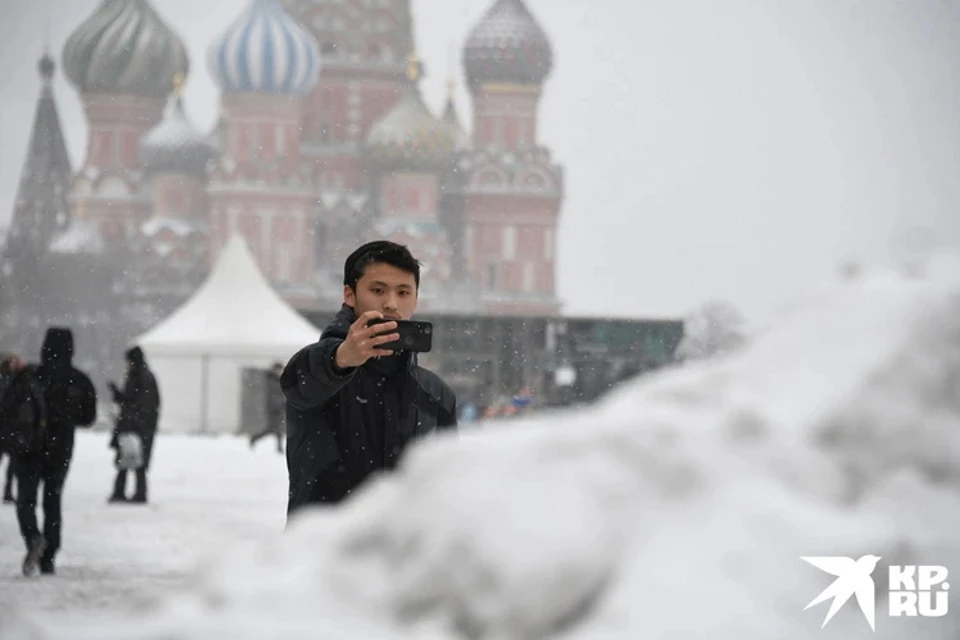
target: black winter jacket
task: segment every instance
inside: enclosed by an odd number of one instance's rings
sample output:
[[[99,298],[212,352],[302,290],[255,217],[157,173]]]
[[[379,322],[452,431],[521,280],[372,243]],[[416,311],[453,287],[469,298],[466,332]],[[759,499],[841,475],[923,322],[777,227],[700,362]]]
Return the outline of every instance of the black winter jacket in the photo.
[[[72,333],[69,329],[53,327],[48,330],[42,347],[40,365],[32,370],[43,390],[47,417],[46,448],[56,450],[61,450],[69,456],[72,452],[76,427],[89,427],[95,422],[97,414],[97,398],[95,389],[88,376],[73,366],[74,341]]]
[[[5,422],[9,419],[6,417],[5,404],[9,400],[9,396],[5,397],[5,392],[10,385],[17,374],[12,372],[10,373],[0,373],[0,454],[9,450],[10,444],[8,441],[8,426]]]
[[[47,416],[44,390],[37,378],[35,365],[27,365],[18,371],[4,376],[0,383],[0,452],[7,452],[21,455],[41,449],[46,446],[47,428]]]
[[[355,319],[354,309],[344,305],[331,325],[325,329],[318,342],[304,348],[289,361],[281,377],[281,386],[287,401],[287,461],[289,477],[288,516],[307,503],[338,503],[374,472],[395,467],[402,453],[411,442],[436,430],[457,428],[455,394],[437,375],[419,366],[414,355],[407,353],[373,359],[359,367],[338,375],[334,368],[333,357]]]
[[[126,352],[127,361],[130,362],[123,389],[113,389],[113,399],[121,408],[110,446],[116,448],[118,444],[118,435],[129,432],[136,433],[145,442],[153,438],[157,431],[160,405],[160,395],[155,377],[147,365],[142,351],[135,347]]]

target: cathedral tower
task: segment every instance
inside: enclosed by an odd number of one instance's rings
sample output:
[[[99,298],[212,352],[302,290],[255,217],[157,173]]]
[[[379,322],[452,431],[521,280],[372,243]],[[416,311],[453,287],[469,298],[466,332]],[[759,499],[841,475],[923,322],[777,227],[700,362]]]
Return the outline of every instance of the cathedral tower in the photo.
[[[313,238],[317,215],[315,187],[311,169],[303,160],[300,131],[303,101],[315,84],[321,58],[314,38],[286,13],[279,0],[255,0],[209,48],[209,66],[221,89],[221,121],[219,127],[219,160],[209,185],[212,248],[214,256],[236,231],[243,235],[264,274],[277,285],[297,286],[309,282],[313,276]]]
[[[463,258],[482,287],[488,311],[537,314],[556,313],[560,307],[555,295],[555,237],[563,191],[563,171],[552,162],[550,152],[538,142],[537,113],[543,87],[552,67],[552,52],[547,36],[522,0],[497,0],[469,34],[463,53],[464,71],[473,102],[473,150],[461,156],[457,172],[458,188],[462,196]]]
[[[63,47],[63,62],[65,74],[80,94],[89,128],[88,142],[84,162],[75,178],[72,191],[74,206],[83,199],[88,219],[111,245],[120,246],[133,236],[150,211],[149,194],[142,189],[142,173],[138,151],[140,138],[161,119],[166,96],[171,92],[173,76],[188,73],[188,60],[183,43],[165,23],[147,0],[103,0],[95,12],[75,29]]]

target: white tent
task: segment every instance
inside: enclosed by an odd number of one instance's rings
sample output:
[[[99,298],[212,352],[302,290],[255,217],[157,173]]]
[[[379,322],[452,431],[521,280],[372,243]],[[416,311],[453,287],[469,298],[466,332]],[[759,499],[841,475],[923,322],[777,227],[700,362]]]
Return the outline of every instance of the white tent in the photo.
[[[149,364],[157,377],[162,399],[160,429],[169,432],[197,432],[236,433],[240,426],[240,395],[242,370],[247,367],[266,368],[276,361],[284,363],[300,348],[317,340],[321,332],[304,319],[274,292],[256,265],[243,239],[235,235],[222,251],[209,277],[188,301],[172,314],[134,342],[145,351]]]

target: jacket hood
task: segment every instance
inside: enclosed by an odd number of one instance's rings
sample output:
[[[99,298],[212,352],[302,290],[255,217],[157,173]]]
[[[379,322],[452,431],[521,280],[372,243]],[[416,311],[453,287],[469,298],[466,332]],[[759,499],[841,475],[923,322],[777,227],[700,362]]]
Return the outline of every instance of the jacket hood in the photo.
[[[321,335],[321,339],[331,337],[341,339],[345,339],[348,334],[350,326],[356,321],[356,315],[353,308],[345,304],[343,304],[332,321],[323,331]]]
[[[126,360],[136,366],[141,366],[145,364],[145,357],[141,348],[135,346],[125,352],[125,356]]]
[[[41,352],[41,363],[64,362],[68,364],[72,362],[74,351],[74,339],[71,329],[60,327],[50,327],[46,333]]]

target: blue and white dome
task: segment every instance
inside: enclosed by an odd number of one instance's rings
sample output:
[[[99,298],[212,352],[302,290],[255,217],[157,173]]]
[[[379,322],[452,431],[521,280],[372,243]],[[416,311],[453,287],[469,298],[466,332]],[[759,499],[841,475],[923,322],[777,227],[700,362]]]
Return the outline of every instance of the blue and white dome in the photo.
[[[321,57],[315,39],[292,18],[285,11],[277,0],[254,0],[252,4],[211,46],[208,53],[208,59],[212,73],[224,93],[305,94],[315,85]]]

